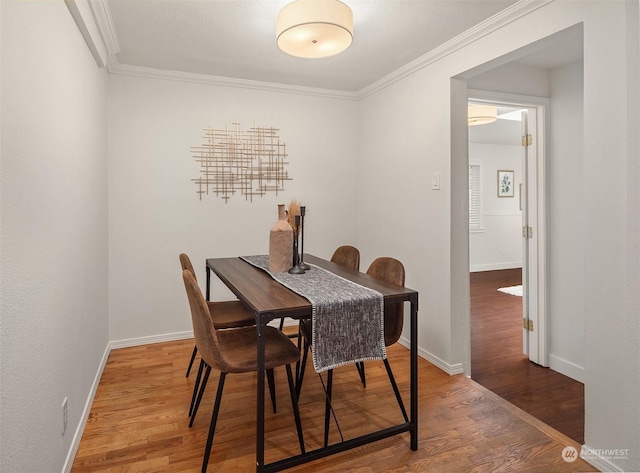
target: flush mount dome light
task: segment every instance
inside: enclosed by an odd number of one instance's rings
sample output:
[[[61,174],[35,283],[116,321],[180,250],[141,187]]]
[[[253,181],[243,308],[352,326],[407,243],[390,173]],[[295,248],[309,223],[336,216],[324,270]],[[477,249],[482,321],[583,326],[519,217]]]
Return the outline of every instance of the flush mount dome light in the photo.
[[[497,118],[497,107],[489,105],[473,104],[468,105],[468,126],[471,126],[487,124],[494,122]]]
[[[308,58],[324,58],[339,54],[345,50],[351,45],[353,36],[353,15],[351,9],[345,4],[337,0],[295,0],[282,8],[277,16],[276,34],[278,47],[284,52],[295,57]]]

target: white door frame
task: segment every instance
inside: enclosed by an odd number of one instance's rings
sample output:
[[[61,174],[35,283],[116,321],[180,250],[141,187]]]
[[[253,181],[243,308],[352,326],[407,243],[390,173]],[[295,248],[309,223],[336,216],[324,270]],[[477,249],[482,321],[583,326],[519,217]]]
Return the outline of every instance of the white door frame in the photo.
[[[523,270],[528,272],[522,276],[529,282],[525,286],[529,293],[523,296],[523,324],[529,321],[533,321],[533,331],[523,330],[523,348],[531,361],[545,367],[549,367],[549,342],[546,296],[547,240],[546,215],[547,206],[546,191],[546,173],[545,158],[548,154],[546,135],[545,130],[549,129],[547,121],[550,102],[547,98],[468,89],[468,100],[529,109],[535,112],[535,122],[530,124],[532,142],[528,149],[529,158],[525,163],[526,182],[524,182],[525,196],[523,203],[527,220],[522,227],[531,227],[532,231],[527,236],[527,241],[530,251],[528,261],[523,261]],[[534,199],[527,199],[526,196],[534,194]]]

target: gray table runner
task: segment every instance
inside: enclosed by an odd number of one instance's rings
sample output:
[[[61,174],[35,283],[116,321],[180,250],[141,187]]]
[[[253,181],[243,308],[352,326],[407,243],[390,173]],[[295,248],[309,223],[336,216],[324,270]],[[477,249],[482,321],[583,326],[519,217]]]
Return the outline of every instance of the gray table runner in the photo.
[[[308,265],[312,268],[304,274],[272,273],[268,271],[268,255],[240,257],[245,261],[265,271],[274,279],[286,287],[309,300],[312,306],[312,319],[313,341],[312,352],[314,367],[318,373],[343,365],[368,360],[387,358],[384,340],[384,304],[382,294],[348,280],[314,265]]]

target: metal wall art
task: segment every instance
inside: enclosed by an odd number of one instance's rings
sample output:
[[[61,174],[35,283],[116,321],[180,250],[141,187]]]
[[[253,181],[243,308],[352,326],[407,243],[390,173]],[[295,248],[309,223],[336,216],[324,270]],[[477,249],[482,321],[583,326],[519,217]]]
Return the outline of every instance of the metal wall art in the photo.
[[[191,147],[193,156],[200,165],[200,177],[192,179],[198,187],[197,192],[202,200],[203,195],[215,194],[227,202],[231,196],[237,193],[244,195],[245,199],[252,202],[254,196],[262,196],[269,192],[279,193],[284,190],[284,181],[291,180],[285,168],[287,161],[286,144],[280,141],[277,128],[254,126],[245,131],[240,129],[240,123],[233,122],[231,129],[227,126],[225,129],[205,128],[204,144]]]

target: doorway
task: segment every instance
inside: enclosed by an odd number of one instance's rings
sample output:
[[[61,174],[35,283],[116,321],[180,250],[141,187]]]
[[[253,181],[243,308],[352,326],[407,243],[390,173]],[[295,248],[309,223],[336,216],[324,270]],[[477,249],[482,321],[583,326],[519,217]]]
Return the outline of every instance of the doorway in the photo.
[[[544,235],[544,177],[536,174],[544,171],[544,115],[546,103],[531,104],[502,95],[497,102],[494,94],[469,91],[470,103],[480,103],[495,107],[497,118],[493,123],[469,128],[469,235],[471,376],[475,381],[580,443],[584,442],[584,385],[544,366],[548,366],[544,297],[546,257]],[[538,239],[531,238],[530,232],[540,235]]]
[[[554,105],[546,109],[548,116],[536,118],[544,120],[549,134],[543,149],[549,158],[540,173],[547,181],[549,194],[539,193],[549,200],[542,207],[548,218],[539,223],[548,225],[549,231],[532,232],[534,236],[547,236],[539,240],[551,257],[547,261],[546,285],[538,286],[546,293],[543,308],[549,311],[549,332],[553,331],[553,344],[548,347],[550,369],[542,368],[524,357],[519,376],[520,385],[531,390],[526,403],[520,404],[515,400],[508,400],[530,413],[537,401],[533,399],[534,388],[543,393],[543,400],[559,391],[543,380],[530,380],[530,371],[543,371],[576,383],[580,392],[569,398],[565,407],[575,404],[579,406],[573,414],[563,413],[556,417],[584,419],[584,371],[583,332],[584,325],[580,286],[583,270],[582,258],[583,248],[572,238],[575,231],[583,231],[585,225],[576,209],[580,209],[582,157],[582,130],[584,75],[582,60],[582,26],[578,25],[462,72],[451,79],[451,146],[452,220],[451,257],[452,285],[466,293],[464,298],[452,298],[451,305],[452,314],[462,314],[455,322],[454,336],[466,350],[461,356],[465,373],[474,379],[471,357],[478,351],[472,349],[474,332],[472,328],[471,291],[469,273],[468,137],[467,108],[469,97],[499,102],[501,98],[516,94],[530,98],[551,97]],[[490,97],[475,96],[478,89],[492,92]],[[505,371],[494,365],[496,377],[505,377]],[[539,417],[549,425],[554,425],[553,420]],[[583,435],[584,423],[579,420],[581,426],[579,434]],[[522,353],[522,342],[517,353]],[[490,294],[499,294],[494,288]],[[543,336],[541,342],[548,343]]]
[[[545,112],[549,105],[548,99],[469,90],[469,244],[471,272],[521,268],[521,280],[518,285],[499,288],[505,291],[516,290],[522,301],[520,315],[522,322],[522,352],[533,362],[542,366],[549,366],[546,314],[546,275],[547,257],[546,253],[545,180]],[[471,118],[477,108],[490,116],[477,121]]]

